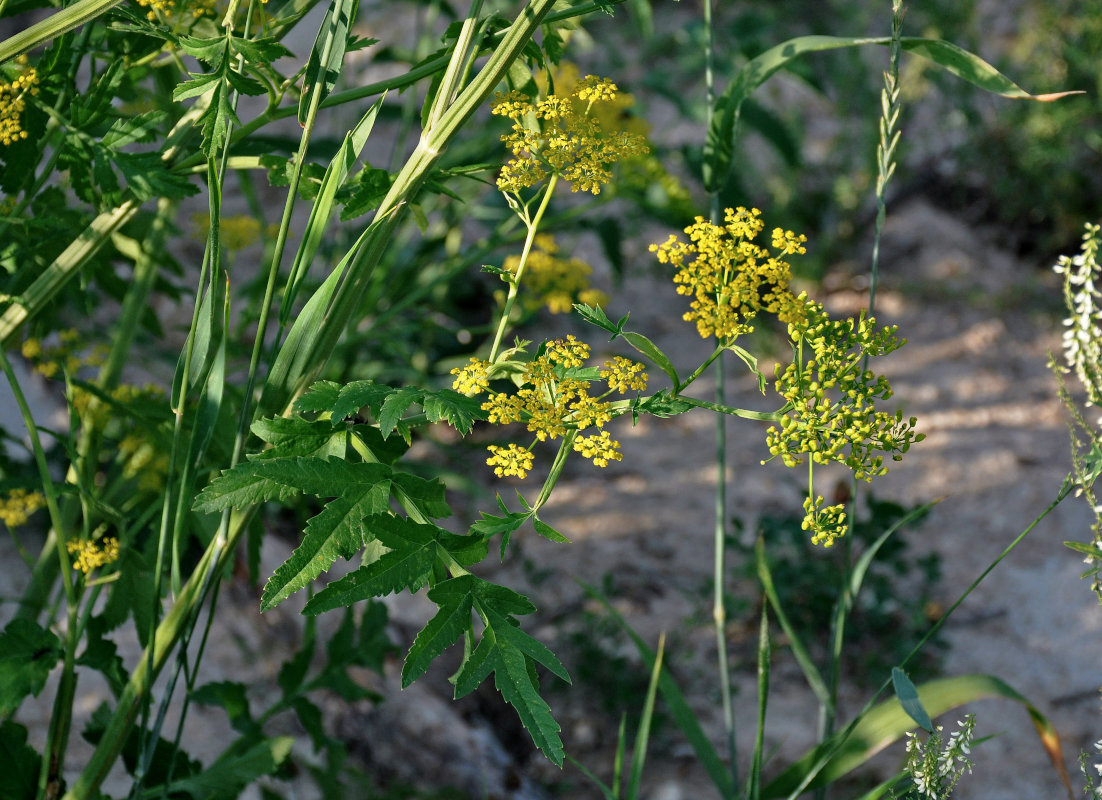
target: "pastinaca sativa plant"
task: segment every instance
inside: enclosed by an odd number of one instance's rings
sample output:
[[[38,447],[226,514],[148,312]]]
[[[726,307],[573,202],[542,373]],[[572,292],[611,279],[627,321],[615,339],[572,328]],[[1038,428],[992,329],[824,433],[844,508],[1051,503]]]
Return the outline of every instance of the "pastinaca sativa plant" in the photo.
[[[652,249],[690,304],[685,316],[714,347],[702,364],[678,364],[576,281],[565,289],[550,276],[580,271],[548,240],[557,188],[595,196],[649,149],[645,136],[622,123],[619,88],[608,78],[555,76],[571,28],[612,2],[473,3],[444,32],[442,44],[393,78],[344,88],[347,55],[377,45],[354,32],[377,8],[347,0],[327,4],[305,63],[292,57],[287,36],[312,16],[313,0],[206,2],[79,0],[0,42],[1,261],[7,272],[0,314],[0,360],[24,421],[29,462],[5,458],[3,519],[13,531],[40,507],[48,510],[48,535],[13,537],[30,576],[0,639],[0,744],[15,765],[3,778],[13,797],[93,798],[120,759],[137,797],[153,793],[232,798],[249,782],[288,769],[292,742],[265,727],[275,713],[295,713],[318,751],[338,764],[340,745],[327,734],[312,692],[327,688],[352,701],[370,695],[349,677],[349,667],[381,668],[387,649],[380,596],[423,589],[438,610],[410,645],[401,674],[406,686],[456,641],[463,641],[454,694],[467,695],[491,676],[544,755],[561,766],[565,756],[558,725],[539,692],[539,667],[569,682],[566,665],[518,623],[536,609],[528,597],[476,574],[493,546],[500,557],[527,522],[546,539],[566,540],[539,516],[573,451],[600,467],[623,456],[607,425],[616,416],[673,416],[695,408],[769,424],[766,441],[774,458],[808,471],[804,526],[813,542],[829,546],[846,533],[846,513],[816,492],[814,466],[835,463],[870,481],[921,438],[914,419],[886,407],[892,388],[868,363],[903,344],[893,327],[879,327],[870,313],[839,320],[792,284],[789,258],[803,254],[806,239],[748,207],[718,208]],[[361,558],[361,566],[309,596],[306,616],[367,603],[327,644],[325,666],[315,667],[315,626],[279,674],[280,698],[258,712],[241,682],[199,683],[221,584],[239,558],[255,574],[270,501],[313,509],[292,555],[267,578],[260,608],[271,609],[313,584],[339,558]],[[363,322],[471,281],[473,267],[505,243],[521,243],[520,251],[485,269],[506,284],[496,320],[436,356],[464,357],[450,387],[431,381],[394,384],[330,371],[348,340],[383,349],[382,336],[356,337]],[[701,160],[705,189],[714,194],[733,170],[740,109],[758,85],[805,52],[892,42],[992,92],[1029,97],[982,60],[945,42],[897,35],[880,39],[803,37],[766,51],[743,67],[715,101]],[[500,478],[536,470],[537,442],[558,443],[539,490],[499,505],[459,533],[440,522],[453,515],[443,482],[402,461],[416,435],[439,422],[466,436],[479,422],[502,426],[507,443],[491,445],[488,464]],[[557,311],[572,303],[582,318],[636,352],[592,365],[590,347],[572,336],[508,341],[527,303],[516,299],[528,284]],[[707,368],[730,354],[777,393],[764,410],[739,409],[689,393]],[[49,448],[7,353],[23,332],[22,356],[57,381],[69,419]],[[504,205],[489,245],[462,257],[465,216],[448,205],[494,171]],[[190,702],[224,707],[237,736],[211,764],[198,764],[180,745]],[[72,775],[65,772],[79,675],[102,672],[113,695],[82,731],[95,751]],[[393,90],[421,94],[398,124],[414,134],[390,170],[361,157],[392,107],[383,98]],[[442,240],[449,253],[443,271],[402,269],[414,220],[430,229],[430,213],[458,219]],[[743,337],[765,321],[786,332],[791,356],[767,379]],[[14,714],[58,674],[46,744],[36,751]],[[203,196],[202,255],[172,246],[180,214]],[[844,753],[845,736],[832,738],[796,780],[800,788],[829,778]],[[180,302],[187,332],[177,340],[150,307],[159,294]],[[285,188],[282,213],[268,228],[253,175]],[[486,113],[506,119],[505,152],[468,131]],[[131,619],[144,652],[135,664],[123,662],[114,637]],[[333,139],[320,127],[336,106],[351,111],[354,122]],[[226,214],[233,172],[254,220]],[[148,359],[151,386],[132,385],[126,368]],[[34,0],[0,0],[0,15],[34,11]],[[647,740],[638,740],[629,791],[637,791]],[[650,693],[674,697],[658,665]],[[264,232],[259,258],[237,253]],[[667,386],[651,391],[648,370],[663,373]],[[166,730],[169,707],[180,704],[176,732]],[[274,123],[294,117],[297,139]],[[762,796],[759,758],[750,786]],[[161,386],[154,359],[168,353]],[[387,287],[411,280],[412,296]],[[716,779],[728,797],[737,781]]]

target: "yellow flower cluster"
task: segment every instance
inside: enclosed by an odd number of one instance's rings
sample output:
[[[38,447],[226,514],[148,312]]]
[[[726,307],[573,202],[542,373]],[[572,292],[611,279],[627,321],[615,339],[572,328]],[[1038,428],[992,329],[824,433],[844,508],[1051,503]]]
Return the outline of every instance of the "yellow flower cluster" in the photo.
[[[222,218],[219,229],[221,243],[228,251],[237,251],[245,248],[259,241],[262,231],[262,223],[254,217],[247,215],[235,215]],[[207,238],[210,227],[210,218],[209,213],[197,213],[192,216],[195,227],[194,237],[202,241]]]
[[[150,22],[156,21],[159,15],[167,16],[172,13],[175,6],[174,0],[137,0],[138,4],[143,7],[149,9],[146,15]]]
[[[599,374],[607,383],[610,389],[626,394],[633,390],[638,391],[645,391],[648,383],[648,375],[644,371],[645,365],[620,356],[615,356],[602,368]]]
[[[7,493],[6,497],[0,499],[0,519],[11,529],[25,524],[32,514],[46,505],[46,499],[42,493],[25,489],[13,489]]]
[[[551,234],[538,234],[534,241],[534,247],[529,254],[525,268],[523,284],[528,293],[523,302],[526,308],[531,312],[545,305],[551,313],[569,313],[576,301],[593,306],[607,304],[608,298],[605,293],[591,287],[589,281],[592,270],[589,264],[577,258],[563,259],[557,257],[559,247]],[[515,274],[520,264],[520,256],[507,257],[503,265],[506,271]]]
[[[587,76],[575,84],[568,94],[553,94],[537,102],[519,90],[497,95],[491,109],[492,113],[513,120],[513,128],[501,138],[513,156],[502,169],[497,182],[500,191],[514,193],[538,184],[551,174],[559,175],[570,184],[572,191],[587,191],[599,195],[602,185],[611,182],[610,164],[649,151],[644,136],[629,131],[603,128],[595,109],[614,102],[619,93],[614,83],[602,78]]]
[[[21,352],[24,358],[31,362],[35,371],[47,378],[56,377],[60,370],[71,374],[86,366],[100,366],[106,357],[106,348],[102,345],[95,346],[86,354],[81,354],[77,351],[82,344],[80,332],[74,329],[65,329],[58,333],[59,344],[55,346],[44,345],[41,339],[29,338],[22,343]]]
[[[753,241],[764,228],[759,209],[726,209],[724,226],[718,226],[699,217],[684,231],[690,240],[686,242],[672,234],[665,243],[650,245],[660,263],[672,265],[677,270],[674,279],[679,294],[693,297],[691,308],[683,317],[686,321],[695,321],[700,335],[705,338],[713,336],[729,342],[753,330],[753,321],[759,312],[771,313],[784,323],[800,325],[803,321],[806,302],[806,295],[794,296],[789,287],[791,276],[790,267],[782,256],[805,253],[806,237],[778,228],[772,232],[772,244],[777,256]]]
[[[537,441],[555,440],[570,433],[574,435],[573,449],[598,466],[605,467],[612,461],[621,460],[620,444],[603,429],[613,416],[612,404],[604,399],[614,391],[646,390],[647,378],[643,365],[621,357],[613,357],[598,374],[609,383],[607,391],[597,396],[590,395],[591,381],[576,376],[590,356],[589,346],[570,335],[564,340],[556,340],[547,344],[539,355],[523,365],[517,365],[512,377],[519,387],[514,394],[488,390],[490,364],[474,358],[465,367],[453,369],[453,389],[472,396],[488,392],[488,398],[481,406],[492,424],[524,423]],[[510,444],[506,447],[489,446],[490,456],[487,462],[499,477],[512,475],[524,479],[535,461],[530,447]],[[590,435],[577,435],[590,427],[598,430]]]
[[[896,460],[924,436],[915,432],[916,419],[877,410],[876,403],[892,397],[889,380],[864,368],[865,358],[888,354],[903,345],[894,327],[877,329],[873,318],[831,320],[821,305],[790,290],[791,272],[785,257],[805,253],[806,237],[778,227],[771,231],[771,250],[754,243],[764,228],[758,209],[727,209],[722,227],[699,218],[685,230],[688,242],[672,235],[664,244],[650,246],[660,262],[677,268],[674,278],[678,293],[695,298],[684,318],[695,322],[702,338],[714,335],[727,345],[751,330],[758,313],[772,314],[786,326],[796,354],[791,364],[776,367],[776,390],[787,403],[778,424],[768,428],[766,439],[770,452],[788,465],[842,463],[864,481],[886,473],[885,454]],[[842,506],[823,507],[822,497],[815,497],[809,473],[809,495],[805,503],[804,529],[812,532],[812,542],[828,546],[844,532],[846,521]]]
[[[0,145],[7,146],[26,138],[29,134],[22,127],[21,118],[26,106],[26,96],[38,94],[39,79],[35,68],[31,67],[26,69],[11,81],[0,82]],[[21,56],[18,62],[24,66],[27,62],[26,56]]]
[[[491,445],[488,449],[492,456],[487,460],[487,464],[495,467],[494,473],[499,477],[516,476],[522,479],[527,475],[528,470],[532,469],[534,457],[530,450],[511,443],[505,448]]]
[[[118,540],[113,537],[104,537],[98,544],[94,541],[74,540],[68,542],[66,550],[74,557],[74,568],[87,575],[98,568],[115,562],[119,555],[119,547]]]

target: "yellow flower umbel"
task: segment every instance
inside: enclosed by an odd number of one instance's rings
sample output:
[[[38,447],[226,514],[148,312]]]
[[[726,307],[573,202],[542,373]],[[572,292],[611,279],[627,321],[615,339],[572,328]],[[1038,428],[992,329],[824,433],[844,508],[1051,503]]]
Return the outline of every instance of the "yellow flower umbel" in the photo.
[[[27,97],[37,94],[39,80],[35,67],[25,69],[11,81],[0,82],[0,145],[7,146],[28,137],[27,131],[22,128],[21,118],[26,106]],[[26,56],[18,58],[18,63],[24,66],[27,62]]]
[[[490,365],[474,358],[464,367],[451,370],[456,377],[452,388],[472,396],[488,391],[489,397],[482,406],[491,424],[524,423],[538,442],[573,436],[572,449],[602,468],[622,458],[619,444],[603,428],[614,416],[613,405],[604,398],[614,392],[645,391],[647,376],[642,365],[622,357],[614,357],[597,374],[609,383],[607,391],[597,396],[590,395],[591,381],[579,377],[590,354],[589,346],[569,335],[565,340],[556,340],[547,344],[542,353],[525,364],[513,362],[505,374],[511,374],[519,387],[515,393],[495,392],[487,390]],[[512,475],[524,479],[535,461],[530,447],[510,444],[506,447],[490,446],[488,463],[499,477]],[[590,435],[578,435],[587,429],[597,429]]]
[[[688,236],[688,243],[672,234],[665,243],[650,245],[660,263],[672,265],[677,270],[674,279],[679,294],[693,297],[690,310],[684,314],[685,321],[695,321],[700,335],[705,338],[714,336],[727,343],[753,330],[753,321],[759,312],[771,313],[785,323],[797,323],[802,320],[806,297],[793,295],[789,288],[791,276],[790,267],[784,256],[804,253],[806,237],[778,228],[773,230],[772,243],[775,255],[754,241],[763,228],[759,210],[740,207],[727,210],[723,227],[699,218],[684,231]]]
[[[589,277],[592,272],[590,265],[578,258],[565,259],[557,257],[559,247],[551,234],[536,234],[534,241],[534,246],[528,257],[525,275],[524,286],[528,293],[523,303],[530,312],[544,306],[553,314],[569,313],[576,301],[590,305],[604,305],[608,299],[604,293],[590,287]],[[515,275],[520,265],[520,256],[509,256],[504,263],[504,269]]]
[[[894,327],[877,329],[873,318],[831,320],[821,305],[790,290],[791,272],[785,257],[805,253],[806,237],[781,228],[773,228],[768,249],[755,241],[764,228],[758,209],[727,209],[722,227],[698,217],[686,230],[688,242],[672,235],[664,244],[651,246],[661,263],[675,266],[677,293],[695,298],[684,318],[695,322],[702,337],[716,336],[722,345],[731,346],[740,335],[751,332],[758,314],[771,315],[785,325],[794,350],[793,362],[776,368],[776,390],[786,402],[778,423],[768,429],[766,440],[770,452],[790,468],[808,464],[808,491],[803,528],[811,533],[813,543],[829,546],[846,530],[846,516],[841,505],[823,507],[823,498],[814,492],[813,465],[841,462],[865,482],[886,473],[885,454],[898,461],[911,445],[925,437],[913,431],[917,420],[877,410],[876,403],[892,397],[889,381],[864,368],[866,358],[890,353],[902,345]]]
[[[550,175],[557,175],[569,183],[572,191],[587,191],[599,195],[602,185],[611,182],[610,164],[649,150],[642,135],[624,130],[607,130],[603,128],[594,109],[615,102],[619,90],[610,80],[587,75],[566,94],[553,94],[538,102],[518,91],[497,95],[492,106],[492,113],[513,120],[512,130],[501,138],[513,156],[502,169],[496,184],[501,191],[514,194],[538,184]]]
[[[15,528],[26,524],[30,516],[38,510],[46,506],[46,499],[42,493],[25,489],[13,489],[7,493],[6,497],[0,499],[0,519],[10,528]]]
[[[74,540],[68,542],[66,550],[74,557],[73,567],[87,576],[97,568],[113,563],[119,558],[119,547],[118,540],[113,537],[104,537],[98,544],[94,541]]]

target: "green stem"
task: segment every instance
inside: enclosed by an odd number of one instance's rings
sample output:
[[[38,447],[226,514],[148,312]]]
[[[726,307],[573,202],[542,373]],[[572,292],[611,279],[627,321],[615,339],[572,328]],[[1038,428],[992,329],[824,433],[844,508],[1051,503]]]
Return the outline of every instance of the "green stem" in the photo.
[[[526,210],[523,219],[527,228],[527,233],[517,269],[509,281],[509,287],[505,304],[500,317],[493,344],[488,359],[491,364],[495,362],[511,314],[536,233],[549,203],[558,178],[557,174],[552,174],[548,182],[535,216],[529,219]]]
[[[904,12],[901,0],[892,0],[892,33],[889,54],[889,68],[884,74],[885,87],[882,93],[883,114],[880,120],[880,139],[877,151],[878,178],[876,184],[877,216],[876,214],[868,299],[868,317],[874,317],[879,274],[880,247],[886,214],[886,187],[895,170],[894,153],[899,136],[894,133],[898,120],[900,104],[899,79],[900,39]],[[819,706],[818,741],[824,741],[832,733],[835,721],[845,628],[846,614],[831,615],[837,624],[832,625],[830,662],[828,666],[830,691],[830,701]],[[843,553],[844,567],[841,578],[842,590],[837,602],[845,602],[850,580],[853,532],[857,514],[860,483],[855,476],[851,482],[851,497],[846,534],[843,538]],[[861,359],[861,372],[866,371],[868,364],[868,354]],[[816,791],[817,800],[825,797],[825,787]]]

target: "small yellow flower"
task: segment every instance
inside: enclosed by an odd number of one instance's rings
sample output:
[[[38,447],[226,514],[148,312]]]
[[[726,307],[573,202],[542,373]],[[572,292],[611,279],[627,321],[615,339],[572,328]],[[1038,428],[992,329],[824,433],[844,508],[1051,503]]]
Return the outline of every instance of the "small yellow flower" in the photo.
[[[457,376],[453,382],[452,389],[468,396],[476,396],[488,390],[489,386],[488,370],[490,366],[489,362],[475,358],[471,358],[468,364],[462,367],[458,367],[451,370],[450,374]]]
[[[523,479],[527,477],[528,471],[532,469],[534,459],[532,453],[526,448],[510,444],[506,447],[492,446],[488,448],[491,454],[486,463],[495,467],[494,473],[499,477],[514,476]]]
[[[601,430],[598,434],[589,436],[580,436],[575,439],[573,449],[592,461],[596,466],[607,467],[610,460],[622,461],[622,455],[619,442],[610,438],[608,430]]]
[[[14,80],[0,82],[0,145],[7,146],[28,137],[27,131],[22,128],[22,115],[26,107],[26,98],[38,94],[39,79],[35,67],[25,68]],[[20,63],[26,65],[26,57],[21,57]]]
[[[98,544],[94,541],[74,540],[68,542],[66,550],[74,557],[73,567],[86,575],[98,568],[115,562],[119,555],[119,547],[118,540],[114,537],[104,537]]]
[[[540,183],[552,172],[569,182],[572,191],[587,191],[599,195],[602,185],[611,182],[612,175],[609,168],[612,163],[649,151],[644,137],[636,132],[603,128],[594,109],[614,101],[618,93],[617,86],[606,79],[588,76],[576,84],[569,93],[549,96],[539,102],[517,91],[497,95],[490,111],[513,121],[513,128],[501,138],[513,157],[502,167],[497,183],[500,191],[515,193]]]
[[[775,315],[785,321],[799,321],[802,302],[792,294],[789,285],[791,279],[790,266],[782,257],[789,254],[806,252],[802,245],[806,238],[778,228],[773,232],[773,245],[780,255],[774,255],[753,241],[764,228],[759,209],[726,209],[723,227],[699,218],[683,231],[688,235],[688,243],[671,234],[667,242],[650,246],[661,264],[669,264],[677,270],[673,278],[678,294],[694,297],[684,317],[685,321],[695,322],[701,336],[732,340],[753,330],[753,321],[760,311]]]
[[[648,383],[648,376],[645,371],[645,365],[620,356],[615,356],[601,369],[600,376],[607,381],[609,388],[618,391],[622,394],[627,394],[631,391],[645,391]]]
[[[46,506],[46,499],[42,493],[25,489],[13,489],[7,493],[6,497],[0,500],[0,519],[11,529],[25,524],[33,513]]]

